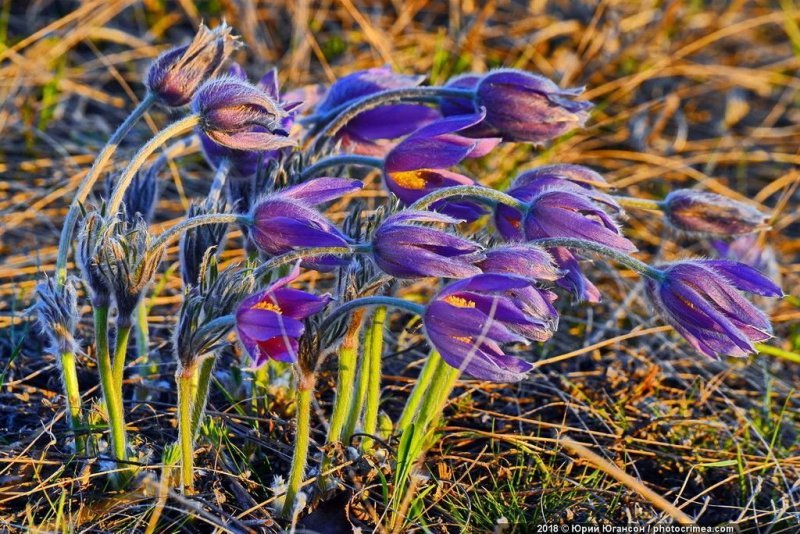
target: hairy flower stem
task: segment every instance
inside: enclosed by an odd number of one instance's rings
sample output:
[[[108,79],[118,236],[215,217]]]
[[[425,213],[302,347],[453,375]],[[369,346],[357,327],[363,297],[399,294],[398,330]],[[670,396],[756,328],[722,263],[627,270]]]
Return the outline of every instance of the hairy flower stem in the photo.
[[[595,242],[576,238],[544,238],[530,241],[530,243],[536,245],[547,248],[560,247],[594,253],[614,260],[628,267],[642,275],[655,280],[662,280],[664,276],[663,272],[635,258],[606,246]]]
[[[111,449],[113,456],[116,460],[127,460],[127,449],[125,432],[124,411],[121,402],[121,395],[117,393],[116,383],[115,383],[108,341],[108,306],[96,306],[93,311],[95,330],[95,349],[103,396],[107,407],[111,439]]]
[[[427,391],[435,375],[440,358],[434,350],[425,361],[424,365],[414,386],[410,395],[407,400],[402,413],[396,425],[397,430],[400,435],[405,432],[412,420],[416,416],[423,398]]]
[[[411,210],[424,210],[428,208],[437,201],[447,198],[459,196],[466,196],[490,201],[493,203],[502,203],[525,213],[528,208],[527,204],[505,193],[486,187],[474,185],[466,185],[443,188],[435,191],[421,198],[407,208]]]
[[[215,354],[210,354],[202,358],[199,366],[199,370],[196,374],[196,397],[192,411],[191,426],[193,430],[193,438],[196,439],[201,425],[207,402],[209,393],[211,377],[216,358]]]
[[[347,443],[350,436],[344,433],[347,419],[353,408],[353,395],[355,386],[356,368],[358,357],[359,339],[364,311],[360,310],[354,313],[339,349],[338,358],[338,370],[336,392],[326,443],[331,444],[343,441]],[[321,472],[325,472],[330,467],[331,459],[327,454],[323,459]],[[320,487],[325,488],[327,481],[320,477]]]
[[[127,352],[132,326],[129,321],[125,321],[122,325],[118,320],[116,344],[112,361],[113,375],[115,390],[119,398],[119,402],[122,403],[122,393],[124,374]]]
[[[370,436],[376,435],[381,389],[381,370],[383,347],[383,330],[387,314],[386,307],[381,306],[376,309],[366,335],[370,338],[367,344],[368,350],[365,354],[368,372],[368,386],[364,417],[364,427],[363,431],[366,435],[361,444],[361,450],[366,451],[371,449],[374,441]]]
[[[86,450],[86,441],[85,436],[81,434],[83,430],[81,402],[78,379],[76,369],[76,357],[74,352],[66,352],[61,355],[62,378],[67,404],[67,409],[70,420],[70,427],[75,435],[75,441],[76,453],[79,455],[84,454]]]
[[[277,256],[271,258],[256,268],[253,273],[254,277],[259,280],[273,270],[299,260],[329,255],[339,255],[339,256],[352,254],[355,252],[353,248],[347,247],[310,247],[296,250]]]
[[[56,265],[56,279],[59,287],[63,287],[67,277],[67,263],[70,245],[72,241],[72,235],[76,221],[81,212],[81,206],[85,201],[99,177],[120,143],[131,129],[155,102],[158,98],[153,94],[149,92],[113,134],[95,160],[79,186],[73,199],[62,227],[59,243]]]
[[[235,223],[250,224],[253,220],[248,216],[239,214],[225,213],[212,213],[197,216],[184,220],[160,234],[152,243],[151,250],[156,251],[163,247],[167,246],[172,239],[178,238],[181,234],[187,230],[201,225],[225,223]]]
[[[300,175],[300,180],[305,181],[315,176],[316,174],[325,169],[347,165],[353,165],[374,167],[379,169],[383,168],[384,160],[381,158],[371,157],[354,154],[344,154],[340,155],[336,155],[323,158],[317,161],[303,170]]]
[[[149,349],[149,331],[148,306],[146,297],[143,295],[136,308],[135,315],[135,337],[137,354],[137,358],[143,358],[144,362],[143,369],[149,373],[152,369],[152,364],[155,362],[150,362]]]
[[[460,374],[460,369],[454,368],[447,364],[438,353],[434,353],[429,357],[435,361],[436,371],[432,374],[437,378],[430,382],[428,391],[425,396],[415,419],[415,425],[418,430],[417,437],[422,440],[431,428],[428,428],[441,414]]]
[[[345,104],[328,112],[324,117],[319,117],[313,131],[317,132],[310,146],[313,152],[317,152],[354,118],[364,112],[385,105],[405,101],[414,101],[429,102],[431,97],[474,98],[474,92],[469,90],[434,86],[393,89],[387,90],[365,96],[355,102]]]
[[[184,367],[180,365],[176,373],[176,380],[178,387],[178,429],[181,454],[181,489],[185,495],[194,494],[193,475],[194,434],[192,426],[192,417],[194,409],[194,402],[196,397],[195,384],[195,374],[197,370],[197,366]]]
[[[357,379],[355,386],[355,393],[351,407],[347,419],[343,433],[345,443],[349,443],[350,439],[355,432],[361,420],[364,404],[366,400],[370,374],[368,366],[367,354],[370,340],[368,336],[365,336],[364,349],[360,352],[356,366],[358,370]]]
[[[211,207],[216,205],[224,188],[231,166],[231,162],[229,158],[222,158],[216,170],[209,193],[205,202],[207,207]]]
[[[200,119],[198,115],[192,114],[168,126],[159,132],[136,153],[118,180],[108,203],[107,213],[113,216],[117,213],[124,197],[125,192],[138,171],[155,151],[171,139],[189,132],[199,124]]]
[[[658,201],[633,197],[611,195],[617,202],[620,206],[627,208],[661,211],[663,210],[663,203]]]
[[[424,311],[424,306],[416,303],[394,297],[382,296],[370,296],[355,299],[347,302],[332,311],[320,327],[321,332],[330,327],[333,322],[343,315],[346,315],[358,308],[374,306],[389,306],[402,309],[418,315],[422,315]]]
[[[284,518],[292,517],[296,497],[304,477],[310,441],[310,427],[311,407],[315,378],[313,374],[301,372],[296,391],[296,433],[292,460],[282,512]]]

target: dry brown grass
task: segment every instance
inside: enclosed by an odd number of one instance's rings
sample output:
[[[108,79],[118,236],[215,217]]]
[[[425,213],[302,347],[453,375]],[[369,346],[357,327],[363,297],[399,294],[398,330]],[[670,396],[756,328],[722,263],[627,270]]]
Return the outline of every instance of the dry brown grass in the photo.
[[[278,391],[269,408],[247,398],[234,405],[216,390],[210,413],[220,432],[200,444],[198,498],[185,499],[158,485],[160,449],[174,434],[174,395],[166,385],[157,402],[128,404],[128,421],[142,449],[152,451],[142,484],[127,494],[110,494],[99,462],[72,462],[64,444],[67,431],[54,359],[44,353],[25,311],[40,271],[52,272],[58,232],[72,194],[95,154],[141,93],[140,80],[147,61],[168,45],[184,40],[201,18],[213,24],[225,15],[248,45],[239,58],[253,75],[277,64],[285,86],[329,81],[354,69],[388,63],[405,72],[430,73],[434,83],[463,70],[483,71],[502,64],[539,72],[565,85],[586,85],[598,108],[587,128],[542,151],[510,144],[470,169],[487,184],[502,185],[519,170],[550,162],[580,163],[599,169],[613,185],[628,194],[659,197],[677,186],[696,186],[745,200],[774,213],[773,230],[762,237],[779,252],[784,289],[792,295],[771,310],[777,336],[773,345],[792,352],[800,349],[800,212],[798,208],[800,11],[792,2],[606,1],[597,4],[561,1],[369,1],[177,2],[166,9],[160,1],[5,2],[0,10],[0,188],[0,415],[0,521],[7,530],[143,530],[159,517],[159,531],[268,531],[278,529],[268,509],[270,477],[288,470],[291,405]],[[798,364],[765,355],[746,361],[711,362],[691,353],[645,307],[636,277],[597,264],[592,273],[606,296],[601,306],[562,307],[564,316],[557,338],[530,356],[542,362],[527,381],[513,388],[462,381],[448,408],[442,438],[432,449],[409,511],[408,528],[486,531],[503,515],[520,533],[537,523],[654,523],[666,510],[643,487],[703,525],[773,526],[771,532],[795,532],[799,525]],[[305,525],[341,526],[346,519],[369,528],[388,517],[380,480],[389,464],[361,461],[339,467],[350,492],[318,506]],[[205,195],[210,173],[200,157],[182,158],[165,178],[156,227],[162,228],[183,215],[188,199]],[[627,230],[650,260],[709,254],[708,244],[670,234],[652,215],[633,213]],[[387,355],[383,410],[396,416],[410,387],[422,351],[406,350],[412,340],[401,335],[397,353]],[[172,274],[155,300],[151,320],[155,347],[165,355],[164,378],[173,373],[165,341],[180,300],[180,279]],[[158,109],[125,142],[128,155],[169,118]],[[97,394],[91,356],[81,360],[83,389],[88,400]],[[333,373],[321,379],[318,398],[326,414]],[[231,245],[224,257],[238,259],[242,251]]]

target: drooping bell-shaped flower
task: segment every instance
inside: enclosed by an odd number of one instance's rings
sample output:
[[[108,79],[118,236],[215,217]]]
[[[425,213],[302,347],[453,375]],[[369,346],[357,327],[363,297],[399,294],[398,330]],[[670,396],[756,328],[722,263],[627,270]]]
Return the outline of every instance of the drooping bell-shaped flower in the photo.
[[[707,192],[684,189],[671,192],[661,203],[666,219],[673,228],[687,232],[723,236],[732,236],[757,232],[768,228],[766,215],[750,205],[730,199],[724,196]]]
[[[162,54],[153,62],[147,74],[146,83],[148,90],[157,96],[161,102],[171,107],[180,107],[189,103],[201,85],[216,75],[227,59],[239,45],[238,39],[231,34],[231,28],[224,23],[212,30],[201,24],[196,35],[190,44],[172,49]]]
[[[512,69],[499,69],[484,75],[476,87],[476,103],[486,108],[486,124],[494,128],[505,140],[541,143],[551,140],[583,125],[588,117],[588,111],[593,106],[590,102],[573,100],[583,92],[582,88],[562,89],[549,79],[523,71]]]
[[[433,276],[440,277],[461,278],[479,274],[481,269],[472,264],[482,257],[478,254],[482,247],[470,240],[438,229],[423,226],[412,223],[428,222],[454,224],[460,221],[443,214],[423,211],[403,211],[385,219],[375,233],[372,242],[372,255],[379,268],[388,274],[400,278],[415,278]]]
[[[468,139],[455,133],[479,123],[484,116],[482,112],[470,115],[456,116],[438,120],[421,128],[399,143],[386,156],[384,166],[384,177],[387,188],[398,197],[403,204],[407,205],[438,189],[462,185],[475,185],[476,181],[448,169],[469,158],[476,158],[484,156],[493,149],[500,140],[495,138],[477,139]],[[444,200],[431,205],[433,209],[471,222],[484,213],[480,205],[469,201],[454,201]]]
[[[661,266],[663,277],[659,280],[649,279],[646,284],[646,291],[650,301],[663,318],[699,352],[716,359],[723,355],[743,357],[755,352],[754,344],[772,338],[772,328],[768,317],[743,296],[741,291],[769,297],[779,297],[783,295],[781,289],[758,271],[744,264],[722,260],[685,260]]]
[[[522,380],[533,367],[530,363],[505,353],[502,348],[503,344],[525,342],[525,338],[521,333],[539,322],[528,314],[522,302],[508,292],[531,286],[531,282],[521,277],[502,274],[482,274],[449,284],[428,304],[423,315],[423,322],[428,338],[433,346],[450,366],[461,369],[467,374],[475,378],[497,382],[516,382]]]

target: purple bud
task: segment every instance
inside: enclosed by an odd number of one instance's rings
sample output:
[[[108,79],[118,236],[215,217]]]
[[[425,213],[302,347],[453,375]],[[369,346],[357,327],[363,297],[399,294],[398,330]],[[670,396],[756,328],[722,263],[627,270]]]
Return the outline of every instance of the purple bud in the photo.
[[[767,216],[751,206],[713,193],[684,189],[674,191],[667,196],[662,204],[666,219],[674,228],[688,232],[727,236],[746,234],[755,232],[769,228]]]
[[[723,355],[743,357],[755,352],[754,343],[764,341],[772,337],[772,328],[768,317],[740,294],[740,290],[765,296],[783,296],[781,289],[754,269],[743,264],[721,260],[686,260],[662,266],[663,278],[659,280],[648,280],[646,287],[648,297],[655,308],[696,350],[716,359]]]
[[[399,278],[415,278],[431,276],[455,278],[462,278],[481,273],[481,269],[472,264],[483,256],[477,254],[482,247],[472,241],[440,230],[409,223],[418,222],[434,222],[452,224],[461,222],[446,215],[430,212],[403,211],[386,219],[377,230],[372,240],[373,256],[378,266],[389,275]]]
[[[261,89],[239,79],[229,77],[213,80],[204,84],[197,92],[192,102],[192,111],[200,116],[199,129],[214,142],[228,148],[247,151],[269,151],[296,145],[295,141],[289,138],[288,132],[283,129],[282,121],[287,116],[287,112]]]
[[[224,23],[213,30],[209,30],[205,25],[201,24],[196,35],[190,44],[167,51],[155,60],[149,70],[146,84],[149,90],[168,106],[179,107],[189,103],[200,86],[215,75],[229,56],[240,45],[235,36],[231,36],[231,28]]]
[[[573,100],[574,97],[580,95],[584,89],[561,89],[549,79],[522,71],[511,69],[500,69],[485,75],[477,86],[476,93],[477,104],[486,108],[486,123],[497,130],[505,140],[540,143],[553,139],[583,125],[588,117],[588,110],[593,106],[590,102]]]

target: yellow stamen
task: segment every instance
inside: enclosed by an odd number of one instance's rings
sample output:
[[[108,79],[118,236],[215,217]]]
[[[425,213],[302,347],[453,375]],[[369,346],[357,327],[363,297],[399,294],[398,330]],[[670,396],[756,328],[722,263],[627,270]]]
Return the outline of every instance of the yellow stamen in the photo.
[[[425,178],[425,174],[430,171],[424,170],[402,171],[390,173],[391,178],[396,182],[399,187],[406,189],[417,190],[421,190],[425,188],[427,184],[427,180]]]
[[[465,299],[461,297],[453,296],[451,295],[444,298],[443,300],[448,303],[456,307],[463,308],[475,308],[476,304],[475,302]]]
[[[256,304],[251,309],[255,309],[272,311],[278,314],[282,314],[282,309],[276,304],[268,301],[264,301]]]
[[[467,344],[471,344],[472,342],[472,338],[470,337],[465,337],[453,336],[453,339],[460,341]]]

